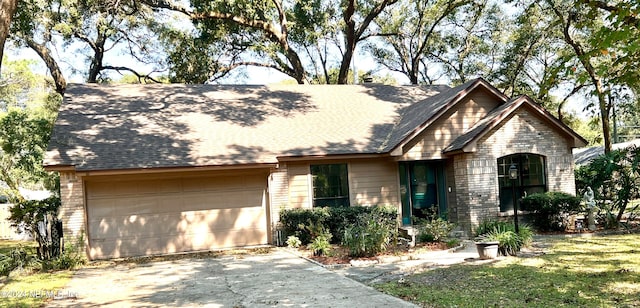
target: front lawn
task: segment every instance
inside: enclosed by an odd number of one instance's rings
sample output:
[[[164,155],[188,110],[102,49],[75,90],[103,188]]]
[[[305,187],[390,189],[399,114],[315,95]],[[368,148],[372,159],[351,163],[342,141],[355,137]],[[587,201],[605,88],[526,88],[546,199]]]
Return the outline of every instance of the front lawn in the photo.
[[[437,269],[405,278],[404,281],[396,281],[374,286],[379,290],[426,307],[616,307],[640,307],[640,234],[565,238],[545,238],[544,243],[550,245],[545,254],[535,257],[508,257],[491,264],[474,265],[470,263]]]
[[[69,281],[74,272],[68,270],[51,272],[35,271],[31,270],[38,270],[37,265],[33,265],[33,268],[25,268],[24,270],[13,273],[8,277],[0,277],[0,302],[3,307],[38,307],[43,305],[46,301],[51,300],[53,296],[69,296],[61,291]],[[35,254],[36,242],[29,242],[0,240],[0,253],[9,255],[11,251],[19,247],[24,247],[28,254]]]

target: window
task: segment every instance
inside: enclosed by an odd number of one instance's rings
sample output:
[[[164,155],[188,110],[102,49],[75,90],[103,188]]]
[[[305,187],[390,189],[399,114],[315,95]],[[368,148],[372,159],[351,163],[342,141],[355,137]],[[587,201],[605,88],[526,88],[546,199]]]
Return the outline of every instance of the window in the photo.
[[[348,180],[347,171],[347,164],[324,164],[322,165],[311,165],[311,172],[313,180],[313,207],[349,207],[349,201]]]
[[[546,182],[546,164],[544,156],[533,154],[522,153],[520,154],[515,154],[499,158],[497,162],[498,164],[498,176],[500,200],[500,211],[504,212],[509,211],[513,211],[513,197],[515,193],[517,203],[523,196],[547,191]],[[509,177],[509,169],[512,165],[516,166],[518,170],[518,180],[512,180]]]

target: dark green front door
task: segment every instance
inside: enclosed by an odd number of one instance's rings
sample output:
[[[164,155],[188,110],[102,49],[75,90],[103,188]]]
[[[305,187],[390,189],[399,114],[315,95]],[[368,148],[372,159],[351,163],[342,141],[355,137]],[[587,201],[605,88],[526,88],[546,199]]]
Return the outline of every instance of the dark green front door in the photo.
[[[411,216],[424,217],[435,206],[438,214],[445,219],[446,209],[444,167],[443,161],[417,161],[415,162],[400,162],[399,168],[400,174],[403,225],[411,224]]]

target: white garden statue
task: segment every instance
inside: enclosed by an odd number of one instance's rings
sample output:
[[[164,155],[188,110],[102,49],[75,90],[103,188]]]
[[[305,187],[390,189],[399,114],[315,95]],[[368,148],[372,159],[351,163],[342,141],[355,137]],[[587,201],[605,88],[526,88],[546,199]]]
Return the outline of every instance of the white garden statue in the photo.
[[[593,190],[588,186],[585,191],[584,196],[585,201],[588,211],[588,227],[590,231],[595,231],[596,227],[595,223],[594,212],[595,205],[594,194]]]

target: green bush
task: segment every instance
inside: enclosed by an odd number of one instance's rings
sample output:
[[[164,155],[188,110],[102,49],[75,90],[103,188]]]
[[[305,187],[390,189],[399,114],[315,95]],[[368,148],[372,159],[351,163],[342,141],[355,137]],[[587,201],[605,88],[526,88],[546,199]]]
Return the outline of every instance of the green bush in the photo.
[[[513,223],[493,221],[487,221],[480,224],[480,226],[476,229],[476,233],[478,236],[478,240],[483,241],[495,241],[499,242],[499,253],[504,256],[511,255],[515,255],[521,248],[530,244],[532,240],[533,233],[530,227],[526,225],[519,226],[519,232],[515,233],[515,227]]]
[[[349,249],[349,255],[353,257],[373,256],[386,250],[388,246],[397,236],[397,223],[395,219],[389,219],[388,213],[383,210],[373,210],[370,212],[361,214],[356,218],[355,223],[345,228],[343,235],[342,244]]]
[[[286,243],[289,248],[297,248],[301,246],[302,244],[302,243],[298,237],[291,235],[293,236],[288,236]]]
[[[532,223],[539,231],[556,231],[566,229],[567,223],[564,215],[574,214],[582,211],[581,198],[562,192],[549,192],[545,193],[539,193],[530,195],[521,199],[521,209],[532,212]]]
[[[424,219],[417,219],[418,237],[418,241],[423,242],[440,242],[444,240],[455,227],[455,224],[447,221],[439,217],[430,220]]]
[[[323,227],[330,214],[328,208],[319,208],[309,209],[296,208],[292,209],[283,209],[280,213],[280,223],[285,236],[297,236],[303,244],[307,244],[311,242],[313,238],[307,227],[310,225],[322,225]]]
[[[86,264],[86,256],[83,250],[84,236],[79,236],[65,245],[65,249],[63,251],[58,257],[48,260],[42,260],[42,270],[48,271],[51,270],[62,270],[73,269],[80,265]]]
[[[329,212],[329,216],[325,222],[326,226],[333,236],[333,243],[341,243],[343,239],[344,230],[349,226],[356,222],[359,216],[366,213],[370,213],[374,207],[354,206],[349,207],[339,207],[327,208]]]
[[[332,235],[328,231],[323,230],[319,233],[314,235],[312,242],[307,245],[308,249],[312,250],[315,256],[320,256],[326,254],[331,248],[330,239],[331,241]]]
[[[356,223],[361,215],[369,213],[374,213],[391,221],[395,224],[397,217],[397,209],[393,207],[381,206],[372,206],[368,207],[362,206],[347,207],[302,209],[298,208],[294,209],[283,209],[280,213],[280,223],[285,236],[295,235],[301,240],[302,244],[309,244],[314,238],[308,228],[310,226],[315,226],[320,225],[328,230],[332,237],[333,243],[342,243],[344,232],[347,227],[352,226]]]
[[[478,227],[476,227],[475,234],[475,235],[479,237],[490,232],[491,231],[498,228],[504,228],[514,224],[512,223],[494,220],[485,220],[480,223]]]
[[[0,275],[4,276],[8,276],[11,272],[17,269],[22,269],[26,268],[33,267],[38,264],[38,259],[34,257],[33,252],[29,252],[25,247],[20,246],[13,249],[7,254],[0,254]]]

